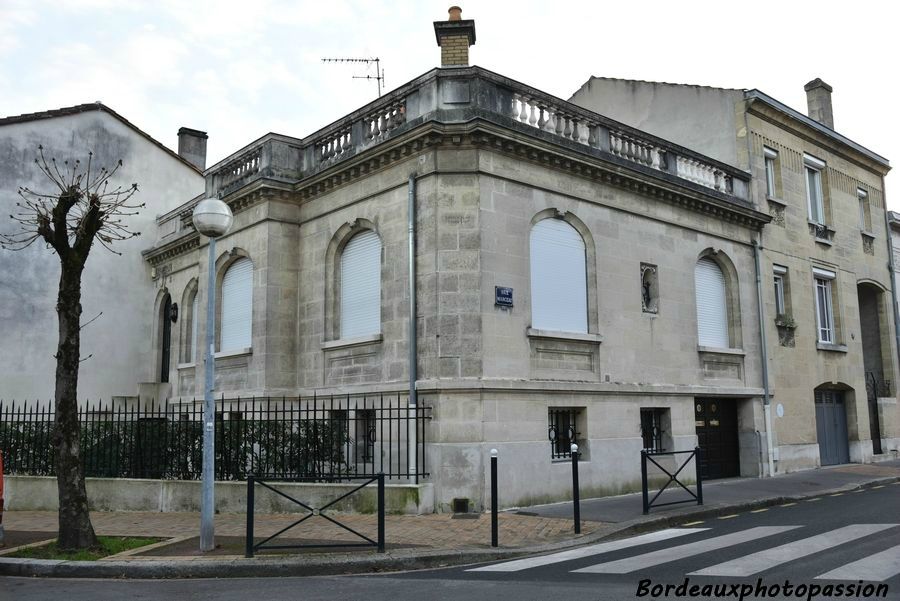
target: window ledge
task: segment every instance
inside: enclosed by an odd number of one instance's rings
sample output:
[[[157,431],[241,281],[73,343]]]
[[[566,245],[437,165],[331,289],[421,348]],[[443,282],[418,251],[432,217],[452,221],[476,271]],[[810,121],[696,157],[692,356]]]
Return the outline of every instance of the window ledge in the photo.
[[[328,341],[324,341],[321,345],[321,350],[330,350],[350,347],[373,343],[382,343],[383,337],[381,333],[362,336]]]
[[[252,348],[248,347],[246,348],[242,348],[216,352],[214,355],[214,359],[219,359],[226,358],[242,356],[252,355]]]
[[[196,362],[189,362],[185,363],[180,363],[177,365],[177,369],[179,370],[195,368],[196,366]]]
[[[527,337],[532,338],[552,339],[593,343],[598,345],[603,342],[603,337],[598,334],[583,333],[527,328],[526,333]]]
[[[862,236],[864,236],[870,238],[874,240],[876,236],[875,235],[872,231],[864,230],[860,230]]]
[[[780,205],[783,207],[787,207],[787,203],[783,200],[770,196],[767,195],[766,198],[767,201],[770,202]]]
[[[698,352],[703,353],[725,354],[732,355],[743,356],[746,354],[744,350],[739,348],[723,348],[713,347],[698,345]]]
[[[817,341],[816,348],[819,350],[825,351],[847,353],[849,348],[843,344],[837,344]]]

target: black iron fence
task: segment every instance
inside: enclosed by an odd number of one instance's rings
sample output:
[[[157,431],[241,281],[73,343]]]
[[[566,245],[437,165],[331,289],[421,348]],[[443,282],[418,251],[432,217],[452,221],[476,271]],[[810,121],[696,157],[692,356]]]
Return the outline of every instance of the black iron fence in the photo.
[[[431,418],[430,407],[409,408],[405,397],[380,395],[317,398],[261,397],[215,400],[216,480],[245,480],[251,472],[263,478],[336,480],[375,475],[383,472],[387,478],[411,480],[428,475],[425,453],[427,423]],[[79,411],[81,449],[86,476],[195,480],[200,478],[202,459],[202,402],[142,406],[136,401],[100,404],[84,404]],[[0,446],[7,474],[54,475],[53,444],[54,411],[51,403],[0,404]]]

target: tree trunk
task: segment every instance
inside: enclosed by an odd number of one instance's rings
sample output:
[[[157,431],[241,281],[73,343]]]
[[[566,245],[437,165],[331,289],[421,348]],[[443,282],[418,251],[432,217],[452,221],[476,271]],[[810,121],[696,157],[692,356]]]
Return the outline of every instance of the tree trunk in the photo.
[[[70,257],[61,257],[61,270],[57,308],[59,323],[59,334],[55,388],[55,428],[53,437],[59,500],[59,530],[58,547],[62,549],[79,549],[98,545],[90,519],[80,447],[80,427],[78,418],[77,391],[80,351],[81,279],[84,263]]]

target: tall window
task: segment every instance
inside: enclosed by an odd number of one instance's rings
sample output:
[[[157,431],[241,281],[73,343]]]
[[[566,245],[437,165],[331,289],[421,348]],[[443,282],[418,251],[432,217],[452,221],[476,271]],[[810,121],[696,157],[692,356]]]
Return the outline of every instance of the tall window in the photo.
[[[824,343],[835,343],[835,332],[833,308],[833,294],[832,290],[835,273],[827,270],[819,269],[814,269],[816,306],[817,327],[818,341]]]
[[[198,313],[199,305],[199,296],[196,286],[192,286],[193,289],[188,291],[185,295],[184,299],[182,317],[183,330],[182,331],[182,343],[181,362],[190,363],[196,361],[197,353],[197,338],[199,317]]]
[[[250,259],[243,257],[233,262],[228,268],[222,280],[221,296],[220,351],[226,351],[239,350],[251,347],[252,305],[252,292],[253,264]]]
[[[779,265],[774,265],[773,272],[776,316],[786,315],[785,290],[785,280],[787,273],[787,268]]]
[[[340,338],[350,338],[381,333],[381,240],[373,230],[365,230],[353,236],[344,248],[341,258],[341,273],[340,296],[341,300],[340,317]]]
[[[766,147],[764,150],[765,165],[766,189],[767,198],[777,198],[776,179],[776,170],[778,154],[776,151]]]
[[[583,333],[588,332],[587,307],[586,249],[584,241],[576,229],[561,219],[545,219],[532,226],[530,238],[532,327],[538,329]]]
[[[724,275],[719,265],[712,258],[704,257],[697,262],[695,269],[696,306],[698,327],[698,345],[719,348],[730,348],[729,335],[726,284]]]
[[[826,223],[822,181],[822,172],[825,167],[825,163],[808,155],[804,155],[804,160],[807,185],[808,213],[809,221],[822,226]]]

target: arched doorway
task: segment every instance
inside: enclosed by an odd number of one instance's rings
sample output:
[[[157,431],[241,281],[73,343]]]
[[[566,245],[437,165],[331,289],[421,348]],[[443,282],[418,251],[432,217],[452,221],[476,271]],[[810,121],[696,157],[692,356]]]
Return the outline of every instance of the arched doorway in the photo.
[[[873,283],[858,283],[858,296],[861,332],[870,433],[874,455],[883,453],[881,441],[881,430],[878,411],[878,397],[890,396],[891,381],[885,376],[891,373],[890,365],[885,365],[884,359],[891,356],[889,338],[885,335],[888,331],[884,291]]]
[[[172,304],[170,294],[166,294],[160,308],[159,336],[160,344],[160,354],[159,381],[163,383],[169,382],[171,347]]]

